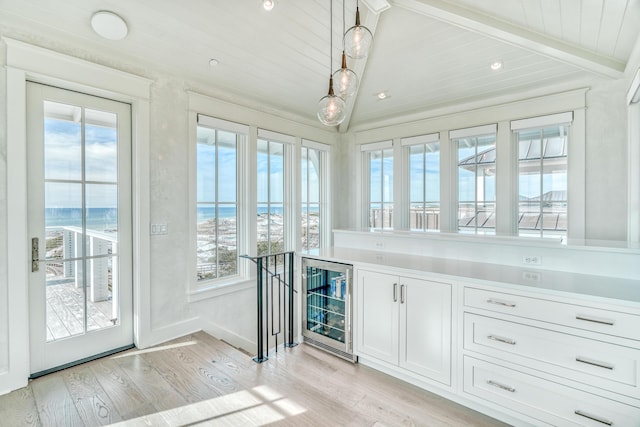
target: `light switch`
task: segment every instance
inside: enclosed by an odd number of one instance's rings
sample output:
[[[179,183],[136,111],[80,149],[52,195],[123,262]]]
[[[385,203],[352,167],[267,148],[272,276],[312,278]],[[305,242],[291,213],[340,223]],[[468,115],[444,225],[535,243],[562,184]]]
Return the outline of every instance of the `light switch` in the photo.
[[[151,224],[151,235],[164,235],[168,234],[168,225],[165,223],[160,223],[158,224]]]

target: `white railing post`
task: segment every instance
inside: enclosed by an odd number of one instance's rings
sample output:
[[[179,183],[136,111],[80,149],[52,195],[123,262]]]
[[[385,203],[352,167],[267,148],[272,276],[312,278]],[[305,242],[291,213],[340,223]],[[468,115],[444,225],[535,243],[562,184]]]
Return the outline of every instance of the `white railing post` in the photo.
[[[63,229],[63,259],[75,258],[76,254],[76,240],[75,235],[76,233],[67,229]],[[68,261],[64,263],[64,277],[74,277],[75,273],[75,261]]]
[[[119,315],[118,311],[119,309],[119,280],[118,282],[119,273],[118,275],[119,269],[118,262],[119,256],[111,256],[112,267],[111,265],[112,277],[112,316],[111,320],[118,319]],[[113,240],[112,245],[112,253],[118,254],[118,242]]]
[[[73,231],[74,235],[74,258],[82,258],[84,248],[83,247],[83,235],[81,232]],[[82,261],[79,259],[75,263],[74,273],[75,271],[75,282],[76,288],[80,288],[87,285],[83,283],[83,268]]]
[[[108,257],[103,257],[101,258],[93,258],[90,262],[90,273],[88,278],[90,286],[90,298],[92,302],[102,301],[107,299],[109,295],[108,288]],[[89,252],[88,256],[93,257],[99,255],[104,255],[108,254],[108,242],[100,237],[91,236],[90,238]]]

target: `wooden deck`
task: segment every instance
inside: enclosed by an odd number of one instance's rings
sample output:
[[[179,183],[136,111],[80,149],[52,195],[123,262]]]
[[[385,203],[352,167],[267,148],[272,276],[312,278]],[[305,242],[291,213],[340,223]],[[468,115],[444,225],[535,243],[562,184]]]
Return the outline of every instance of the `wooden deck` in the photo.
[[[72,280],[54,284],[48,284],[46,288],[46,295],[47,341],[56,340],[83,333],[84,313],[84,297],[82,288],[77,288]],[[87,298],[87,330],[94,330],[113,325],[112,320],[112,300],[92,302]]]
[[[281,350],[262,365],[254,363],[249,356],[203,332],[199,332],[146,350],[131,350],[39,378],[30,382],[29,386],[0,397],[0,426],[94,426],[115,423],[124,426],[210,426],[256,426],[263,425],[286,426],[428,426],[432,427],[457,426],[504,426],[500,422],[362,365],[349,363],[305,344]]]

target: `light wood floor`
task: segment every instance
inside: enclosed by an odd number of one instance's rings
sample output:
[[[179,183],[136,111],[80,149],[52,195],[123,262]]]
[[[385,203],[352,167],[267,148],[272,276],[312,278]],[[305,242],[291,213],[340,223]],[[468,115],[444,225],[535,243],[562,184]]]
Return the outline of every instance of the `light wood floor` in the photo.
[[[89,426],[116,423],[126,426],[192,426],[196,425],[245,426],[267,425],[290,426],[451,426],[496,426],[504,424],[395,379],[362,365],[354,365],[305,344],[270,355],[268,362],[255,364],[249,356],[201,331],[147,350],[134,349],[33,380],[27,387],[0,397],[0,426]]]

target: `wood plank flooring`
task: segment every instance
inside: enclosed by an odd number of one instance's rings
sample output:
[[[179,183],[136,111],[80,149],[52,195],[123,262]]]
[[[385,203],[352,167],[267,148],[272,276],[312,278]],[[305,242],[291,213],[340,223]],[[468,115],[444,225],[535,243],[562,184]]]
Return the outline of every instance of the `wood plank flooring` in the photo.
[[[265,425],[286,426],[472,426],[483,427],[505,425],[500,422],[359,364],[354,365],[305,344],[270,354],[267,363],[255,364],[248,355],[205,333],[199,332],[143,351],[134,349],[35,379],[27,387],[0,397],[0,426],[93,426],[113,424],[121,426],[253,426]]]

